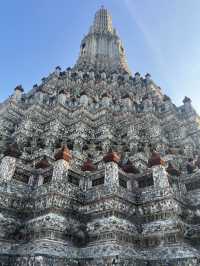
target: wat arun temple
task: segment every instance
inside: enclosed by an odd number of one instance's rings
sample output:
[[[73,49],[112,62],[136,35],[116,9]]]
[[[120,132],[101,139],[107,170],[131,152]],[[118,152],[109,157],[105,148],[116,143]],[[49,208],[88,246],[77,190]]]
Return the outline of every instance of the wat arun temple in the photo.
[[[26,93],[21,85],[16,86],[11,96],[0,105],[0,266],[7,266],[177,266],[200,266],[200,118],[192,106],[190,98],[184,97],[182,106],[176,106],[168,96],[153,81],[150,74],[143,76],[138,72],[131,74],[127,63],[123,44],[112,24],[112,19],[107,9],[101,7],[97,12],[88,33],[83,39],[80,46],[80,53],[75,65],[64,70],[58,67]]]

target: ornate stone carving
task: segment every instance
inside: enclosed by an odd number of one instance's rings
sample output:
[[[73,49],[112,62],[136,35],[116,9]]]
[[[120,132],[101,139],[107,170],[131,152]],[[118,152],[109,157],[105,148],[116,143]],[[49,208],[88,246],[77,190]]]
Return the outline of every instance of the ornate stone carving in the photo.
[[[81,43],[80,52],[76,65],[63,71],[58,67],[30,91],[26,93],[18,85],[11,98],[0,104],[0,261],[0,265],[46,266],[77,265],[93,266],[100,265],[134,265],[138,266],[149,265],[175,265],[180,266],[199,265],[200,205],[199,159],[200,135],[200,119],[191,104],[191,100],[186,97],[180,107],[175,106],[170,98],[162,93],[161,88],[156,85],[148,73],[144,77],[137,71],[132,77],[126,62],[124,49],[121,41],[112,25],[111,16],[103,6],[96,14],[92,27]]]

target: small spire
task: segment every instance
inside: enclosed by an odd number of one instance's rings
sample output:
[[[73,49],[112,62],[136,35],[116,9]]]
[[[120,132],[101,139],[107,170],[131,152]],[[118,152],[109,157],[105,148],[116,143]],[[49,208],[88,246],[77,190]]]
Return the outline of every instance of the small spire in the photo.
[[[72,159],[72,156],[67,146],[64,145],[61,149],[57,150],[59,151],[54,155],[56,161],[59,160],[64,160],[68,162]]]
[[[85,161],[81,168],[82,171],[88,171],[92,172],[96,170],[96,168],[92,161],[89,159],[86,160],[88,161]]]
[[[185,96],[185,99],[184,97],[183,102],[184,104],[188,102],[191,102],[191,99],[189,97]]]
[[[17,90],[23,92],[24,92],[24,90],[22,86],[23,85],[17,85],[14,90],[17,91]]]
[[[112,162],[119,163],[120,159],[120,156],[115,152],[110,150],[104,157],[103,160],[105,163]]]
[[[175,176],[180,176],[181,175],[181,171],[179,170],[175,167],[173,165],[170,161],[166,170],[170,175]]]
[[[152,166],[163,165],[165,164],[164,160],[162,160],[160,154],[157,152],[153,151],[151,156],[149,160],[148,161],[148,167],[151,168]]]
[[[35,168],[38,169],[45,169],[49,167],[50,167],[50,165],[45,155],[40,161],[35,164]]]
[[[124,172],[128,173],[139,174],[140,173],[138,169],[132,164],[130,160],[129,160],[125,163],[127,164],[122,165],[122,168]]]
[[[97,32],[113,32],[112,19],[110,14],[109,14],[107,9],[102,5],[100,9],[96,12],[94,21],[93,25],[93,29]]]

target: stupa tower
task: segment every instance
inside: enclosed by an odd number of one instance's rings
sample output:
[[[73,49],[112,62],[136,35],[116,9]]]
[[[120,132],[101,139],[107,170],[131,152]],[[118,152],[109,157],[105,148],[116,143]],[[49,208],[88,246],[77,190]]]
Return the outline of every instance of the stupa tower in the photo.
[[[81,43],[80,52],[79,58],[76,64],[77,68],[94,69],[101,71],[107,71],[112,72],[119,71],[123,73],[125,72],[129,72],[128,66],[126,62],[125,51],[121,40],[118,36],[115,29],[113,28],[111,15],[109,13],[107,9],[106,10],[103,6],[96,12],[93,24],[90,28],[89,32],[84,38]]]

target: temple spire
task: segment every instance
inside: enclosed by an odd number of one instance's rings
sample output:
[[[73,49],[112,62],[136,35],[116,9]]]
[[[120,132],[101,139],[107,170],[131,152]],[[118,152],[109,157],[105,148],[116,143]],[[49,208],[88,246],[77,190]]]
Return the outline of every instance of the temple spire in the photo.
[[[96,12],[92,29],[95,31],[93,32],[113,32],[112,19],[111,15],[109,14],[107,9],[104,8],[104,6],[100,6],[102,7]]]
[[[75,68],[88,70],[91,69],[98,71],[111,72],[130,72],[126,61],[125,52],[121,40],[116,33],[116,30],[113,28],[111,16],[106,8],[103,5],[96,13],[94,19],[92,26],[91,26],[88,34],[84,38],[81,43],[80,54],[76,64]]]

